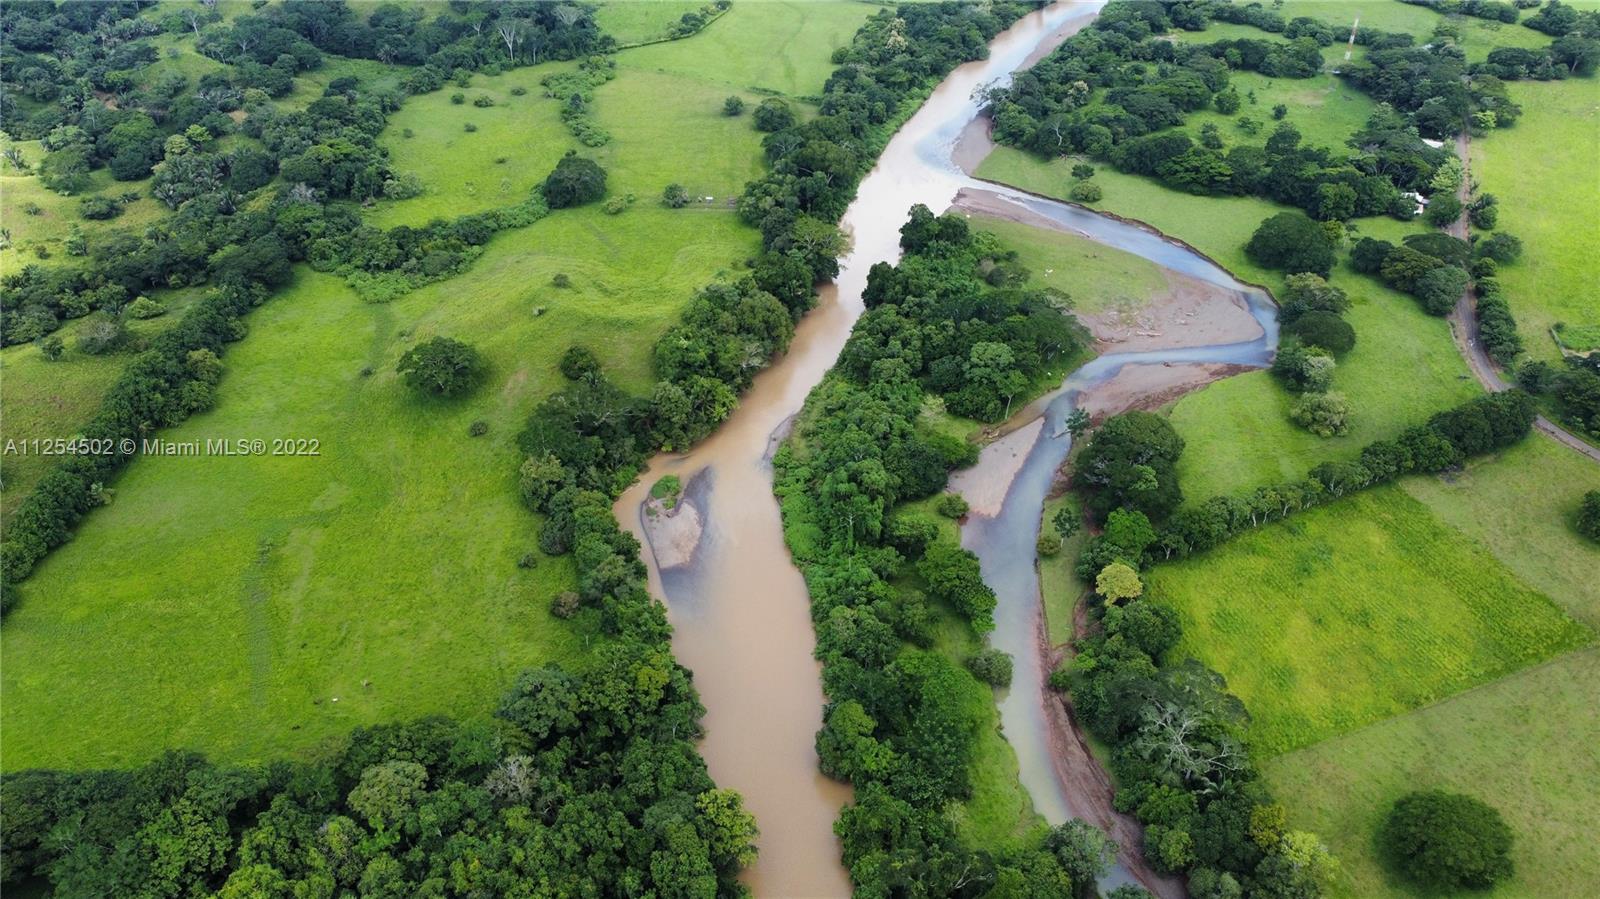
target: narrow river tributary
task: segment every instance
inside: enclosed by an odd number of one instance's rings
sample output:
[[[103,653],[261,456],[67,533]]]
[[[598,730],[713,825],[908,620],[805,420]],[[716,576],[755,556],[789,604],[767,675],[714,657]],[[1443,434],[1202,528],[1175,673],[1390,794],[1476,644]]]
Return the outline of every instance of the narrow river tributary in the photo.
[[[861,295],[871,264],[899,260],[898,229],[914,203],[944,211],[964,187],[1052,220],[1052,224],[1241,294],[1263,335],[1245,343],[1102,356],[1075,372],[1060,389],[1032,405],[1045,421],[1025,450],[1012,438],[1007,452],[1027,452],[1021,465],[998,463],[987,449],[974,475],[1003,464],[1010,479],[996,515],[972,517],[963,535],[1000,598],[993,644],[1013,654],[1018,676],[1000,702],[1005,734],[1017,751],[1025,784],[1038,811],[1053,824],[1083,812],[1052,756],[1039,636],[1040,611],[1034,552],[1040,510],[1051,476],[1070,448],[1062,423],[1075,404],[1126,366],[1194,362],[1265,365],[1277,337],[1271,300],[1190,250],[1134,224],[972,179],[953,161],[959,136],[982,112],[975,91],[1010,78],[1091,20],[1101,2],[1061,2],[1029,15],[992,41],[988,59],[958,67],[896,134],[861,185],[841,224],[853,240],[836,282],[821,289],[818,306],[802,320],[787,354],[759,376],[727,423],[688,454],[660,456],[615,506],[618,519],[642,539],[653,592],[666,602],[674,628],[673,647],[678,660],[690,669],[707,710],[702,751],[718,784],[740,790],[760,827],[759,858],[744,878],[758,897],[847,896],[849,885],[832,825],[850,789],[819,774],[813,743],[823,706],[807,590],[785,547],[769,461],[775,439],[835,361],[862,309]],[[665,474],[677,474],[686,486],[685,505],[667,526],[652,521],[645,507],[650,486]],[[1130,875],[1119,866],[1106,882],[1124,882]]]

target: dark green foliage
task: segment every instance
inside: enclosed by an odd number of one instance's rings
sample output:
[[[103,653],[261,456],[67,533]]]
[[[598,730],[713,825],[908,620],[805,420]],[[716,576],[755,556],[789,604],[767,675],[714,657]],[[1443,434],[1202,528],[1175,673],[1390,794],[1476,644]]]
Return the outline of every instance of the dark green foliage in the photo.
[[[663,190],[662,202],[667,208],[678,209],[688,205],[691,199],[687,191],[681,184],[674,183],[669,185]]]
[[[1326,277],[1332,269],[1335,259],[1332,243],[1321,226],[1304,215],[1296,212],[1285,212],[1273,216],[1263,221],[1245,247],[1247,255],[1258,264],[1291,273],[1310,272]]]
[[[559,364],[559,368],[564,378],[570,381],[593,381],[601,375],[601,363],[593,352],[586,347],[575,345],[570,347],[564,352]]]
[[[80,214],[83,218],[91,220],[103,220],[115,218],[123,213],[123,205],[113,198],[101,196],[85,197],[80,202]]]
[[[1300,315],[1283,327],[1284,333],[1298,337],[1305,345],[1325,349],[1337,356],[1342,355],[1354,347],[1356,340],[1354,329],[1334,312],[1314,310]]]
[[[1591,490],[1583,495],[1575,521],[1577,531],[1591,541],[1600,542],[1600,490]]]
[[[604,170],[593,160],[577,156],[576,152],[569,150],[546,179],[543,186],[545,200],[553,210],[581,205],[599,200],[605,195],[606,177]]]
[[[793,127],[796,121],[794,113],[788,103],[776,97],[767,97],[758,105],[753,115],[753,119],[756,129],[765,132],[777,132]]]
[[[1185,444],[1164,416],[1142,411],[1133,411],[1111,417],[1094,433],[1074,464],[1073,484],[1087,494],[1085,508],[1094,519],[1104,521],[1113,509],[1126,507],[1143,513],[1153,520],[1162,520],[1182,503],[1182,493],[1177,481],[1176,464]]]
[[[1356,271],[1367,274],[1375,274],[1380,271],[1386,258],[1395,246],[1389,242],[1370,238],[1360,238],[1352,248],[1350,256],[1351,265]]]
[[[1484,238],[1478,242],[1475,249],[1478,256],[1491,259],[1502,265],[1514,263],[1520,258],[1523,249],[1522,242],[1514,235],[1504,232],[1500,232]]]
[[[722,109],[724,115],[732,117],[740,115],[743,113],[745,106],[744,100],[736,95],[730,95],[724,102]]]
[[[1455,222],[1461,215],[1464,208],[1462,203],[1454,195],[1444,194],[1431,197],[1425,216],[1429,223],[1437,227],[1444,227]]]
[[[1427,232],[1422,234],[1407,235],[1402,241],[1405,246],[1434,257],[1445,263],[1465,268],[1472,258],[1472,245],[1466,241],[1441,232]]]
[[[981,681],[995,687],[1005,688],[1010,686],[1013,672],[1013,661],[1010,655],[1000,650],[989,648],[981,651],[968,658],[966,663],[969,670]]]
[[[965,499],[956,494],[947,493],[940,496],[935,502],[935,510],[944,517],[952,519],[958,519],[968,514],[969,506]]]
[[[1433,790],[1410,793],[1397,800],[1382,828],[1378,841],[1397,870],[1421,887],[1435,890],[1484,889],[1510,878],[1513,868],[1511,857],[1512,833],[1495,809],[1473,797]]]
[[[1478,319],[1478,337],[1491,357],[1502,365],[1509,366],[1523,349],[1516,323],[1497,280],[1491,277],[1480,277],[1476,284],[1478,299],[1476,307]]]
[[[483,359],[473,347],[452,338],[435,337],[403,353],[396,369],[411,387],[419,391],[447,397],[464,393],[476,384],[483,372]]]

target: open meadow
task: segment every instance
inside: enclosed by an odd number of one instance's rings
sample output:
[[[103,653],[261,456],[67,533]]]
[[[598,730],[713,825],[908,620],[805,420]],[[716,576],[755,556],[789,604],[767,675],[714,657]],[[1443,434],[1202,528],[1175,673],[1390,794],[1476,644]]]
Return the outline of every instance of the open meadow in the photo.
[[[1427,508],[1394,485],[1367,491],[1239,536],[1216,550],[1150,570],[1149,594],[1180,612],[1185,636],[1176,652],[1192,654],[1223,674],[1252,713],[1252,745],[1265,755],[1286,752],[1427,704],[1593,641],[1595,633],[1570,617],[1548,597],[1525,586],[1486,550],[1432,517]]]
[[[1600,855],[1595,854],[1593,836],[1600,827],[1600,810],[1594,802],[1594,786],[1600,779],[1600,694],[1600,650],[1586,648],[1434,704],[1266,761],[1265,776],[1278,795],[1286,797],[1290,824],[1320,833],[1341,861],[1341,871],[1329,894],[1344,899],[1409,899],[1423,894],[1397,883],[1377,855],[1377,830],[1393,801],[1413,790],[1435,788],[1476,795],[1497,808],[1515,833],[1513,879],[1491,890],[1470,893],[1488,899],[1542,899],[1591,895],[1600,877]]]

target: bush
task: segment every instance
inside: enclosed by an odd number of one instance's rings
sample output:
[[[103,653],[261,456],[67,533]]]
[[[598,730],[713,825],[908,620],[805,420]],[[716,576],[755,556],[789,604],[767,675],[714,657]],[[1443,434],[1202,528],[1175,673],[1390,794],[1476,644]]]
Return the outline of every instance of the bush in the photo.
[[[675,183],[668,185],[664,190],[662,196],[662,204],[668,208],[675,209],[682,208],[688,205],[690,201],[690,197],[687,191],[681,184]]]
[[[577,156],[574,151],[569,150],[544,182],[544,196],[551,209],[567,208],[595,201],[604,196],[606,185],[606,175],[603,169],[593,160]]]
[[[559,364],[561,375],[571,381],[593,380],[601,375],[601,364],[596,355],[588,348],[578,345],[573,345],[564,352]]]
[[[1299,337],[1303,344],[1309,347],[1317,347],[1329,351],[1335,356],[1341,356],[1354,347],[1356,340],[1354,329],[1334,312],[1314,310],[1303,313],[1284,326],[1284,332]]]
[[[969,670],[981,681],[993,687],[1005,688],[1010,686],[1013,674],[1013,660],[1010,655],[998,649],[987,648],[966,659],[966,664]]]
[[[735,95],[731,95],[725,99],[722,109],[724,116],[734,117],[740,115],[744,111],[745,105],[744,101],[739,97]]]
[[[77,338],[77,346],[80,351],[89,355],[101,355],[121,349],[127,341],[128,335],[126,328],[121,321],[108,315],[101,314],[88,321],[80,331]]]
[[[635,199],[634,194],[629,194],[622,196],[609,198],[602,205],[602,211],[609,215],[617,215],[627,210],[633,203]]]
[[[467,133],[475,133],[478,129],[474,123],[469,122],[464,124],[464,131]]]
[[[60,335],[50,334],[39,338],[37,342],[41,355],[48,361],[57,361],[62,357],[64,350],[64,343]]]
[[[1041,557],[1048,558],[1058,555],[1062,547],[1063,541],[1061,535],[1048,531],[1042,530],[1036,541],[1036,554]]]
[[[522,86],[517,86],[510,89],[509,93],[514,96],[525,96],[528,90]]]
[[[1321,225],[1300,212],[1283,212],[1264,220],[1245,247],[1248,256],[1260,265],[1292,273],[1311,272],[1327,277],[1335,261],[1333,243]]]
[[[127,316],[137,320],[145,320],[163,315],[167,310],[165,306],[144,296],[140,296],[127,306],[125,311]]]
[[[1323,438],[1345,435],[1348,431],[1351,407],[1344,395],[1336,392],[1303,394],[1291,408],[1291,419],[1300,426]]]
[[[1592,541],[1600,543],[1600,490],[1591,490],[1584,494],[1576,519],[1576,527],[1579,533]]]
[[[797,120],[790,106],[781,99],[770,97],[761,101],[754,113],[753,119],[756,129],[765,132],[774,132],[784,130],[794,126]]]
[[[473,100],[473,106],[480,108],[487,108],[495,106],[494,101],[491,97],[486,95],[480,95]]]
[[[1512,876],[1513,868],[1510,851],[1514,837],[1497,810],[1473,797],[1433,790],[1410,793],[1396,802],[1380,832],[1380,841],[1392,862],[1402,874],[1425,888],[1443,891],[1487,888]]]
[[[452,94],[450,97],[450,102],[455,105],[462,105],[465,101],[465,94],[457,92]]]
[[[123,211],[122,205],[114,199],[101,196],[84,197],[80,202],[80,214],[84,219],[93,220],[107,220],[119,216]]]
[[[1437,227],[1445,227],[1454,222],[1459,218],[1463,210],[1463,205],[1454,195],[1446,194],[1431,198],[1425,214],[1427,221]]]
[[[580,597],[575,591],[564,591],[553,598],[550,607],[550,611],[556,618],[569,619],[575,615],[580,607]]]
[[[474,421],[469,425],[468,432],[469,436],[474,437],[483,436],[488,432],[489,428],[487,421],[479,419]]]
[[[1081,181],[1076,183],[1070,188],[1069,197],[1072,201],[1082,203],[1092,203],[1100,201],[1104,195],[1100,186],[1091,181]]]
[[[552,276],[551,286],[562,289],[569,288],[572,282],[569,276],[564,273],[557,273]]]
[[[940,496],[934,503],[935,511],[942,516],[952,519],[958,519],[967,514],[969,510],[969,505],[966,500],[957,494],[947,493]]]
[[[474,385],[482,371],[482,359],[475,349],[465,343],[446,337],[436,337],[407,351],[401,358],[396,369],[415,390],[442,396],[452,396],[465,392]]]
[[[1510,233],[1501,232],[1489,236],[1478,242],[1475,252],[1482,258],[1491,259],[1501,265],[1514,263],[1520,258],[1523,248],[1521,240]]]

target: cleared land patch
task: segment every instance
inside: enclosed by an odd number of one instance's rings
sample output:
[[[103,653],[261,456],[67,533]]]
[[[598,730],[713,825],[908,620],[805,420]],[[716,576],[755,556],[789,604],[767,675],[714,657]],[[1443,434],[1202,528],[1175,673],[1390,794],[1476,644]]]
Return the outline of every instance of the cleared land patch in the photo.
[[[1352,899],[1380,899],[1418,895],[1394,882],[1376,857],[1375,832],[1395,799],[1415,789],[1438,788],[1476,795],[1499,809],[1515,834],[1513,879],[1492,891],[1472,894],[1496,899],[1540,899],[1591,894],[1600,877],[1600,854],[1594,853],[1593,836],[1600,828],[1600,809],[1594,802],[1594,786],[1600,779],[1600,695],[1600,650],[1591,649],[1569,654],[1442,702],[1268,761],[1264,772],[1275,793],[1286,798],[1291,825],[1317,831],[1329,844],[1342,863],[1342,873],[1331,894]]]
[[[66,251],[66,243],[75,226],[79,227],[92,248],[96,238],[120,230],[139,230],[167,213],[160,202],[149,197],[150,179],[122,182],[114,180],[107,168],[96,169],[87,176],[89,187],[77,195],[64,196],[46,188],[37,173],[46,153],[39,141],[7,141],[4,146],[17,148],[32,170],[25,174],[15,169],[9,161],[0,159],[0,222],[10,235],[10,246],[0,250],[0,273],[13,273],[28,265],[50,266],[77,262]],[[115,199],[131,192],[140,197],[124,204],[122,213],[113,219],[88,220],[79,213],[83,198],[99,196]],[[42,248],[47,256],[41,257],[35,248]]]
[[[1525,586],[1484,549],[1441,523],[1400,488],[1387,485],[1246,534],[1202,556],[1153,568],[1148,577],[1152,595],[1181,613],[1185,637],[1177,652],[1192,654],[1224,674],[1253,715],[1252,744],[1265,754],[1285,752],[1421,706],[1592,641],[1594,634],[1544,596]]]
[[[619,44],[624,46],[667,38],[671,28],[679,23],[683,15],[700,10],[706,3],[689,0],[621,0],[599,4],[594,17],[596,22],[605,33],[614,37]]]

